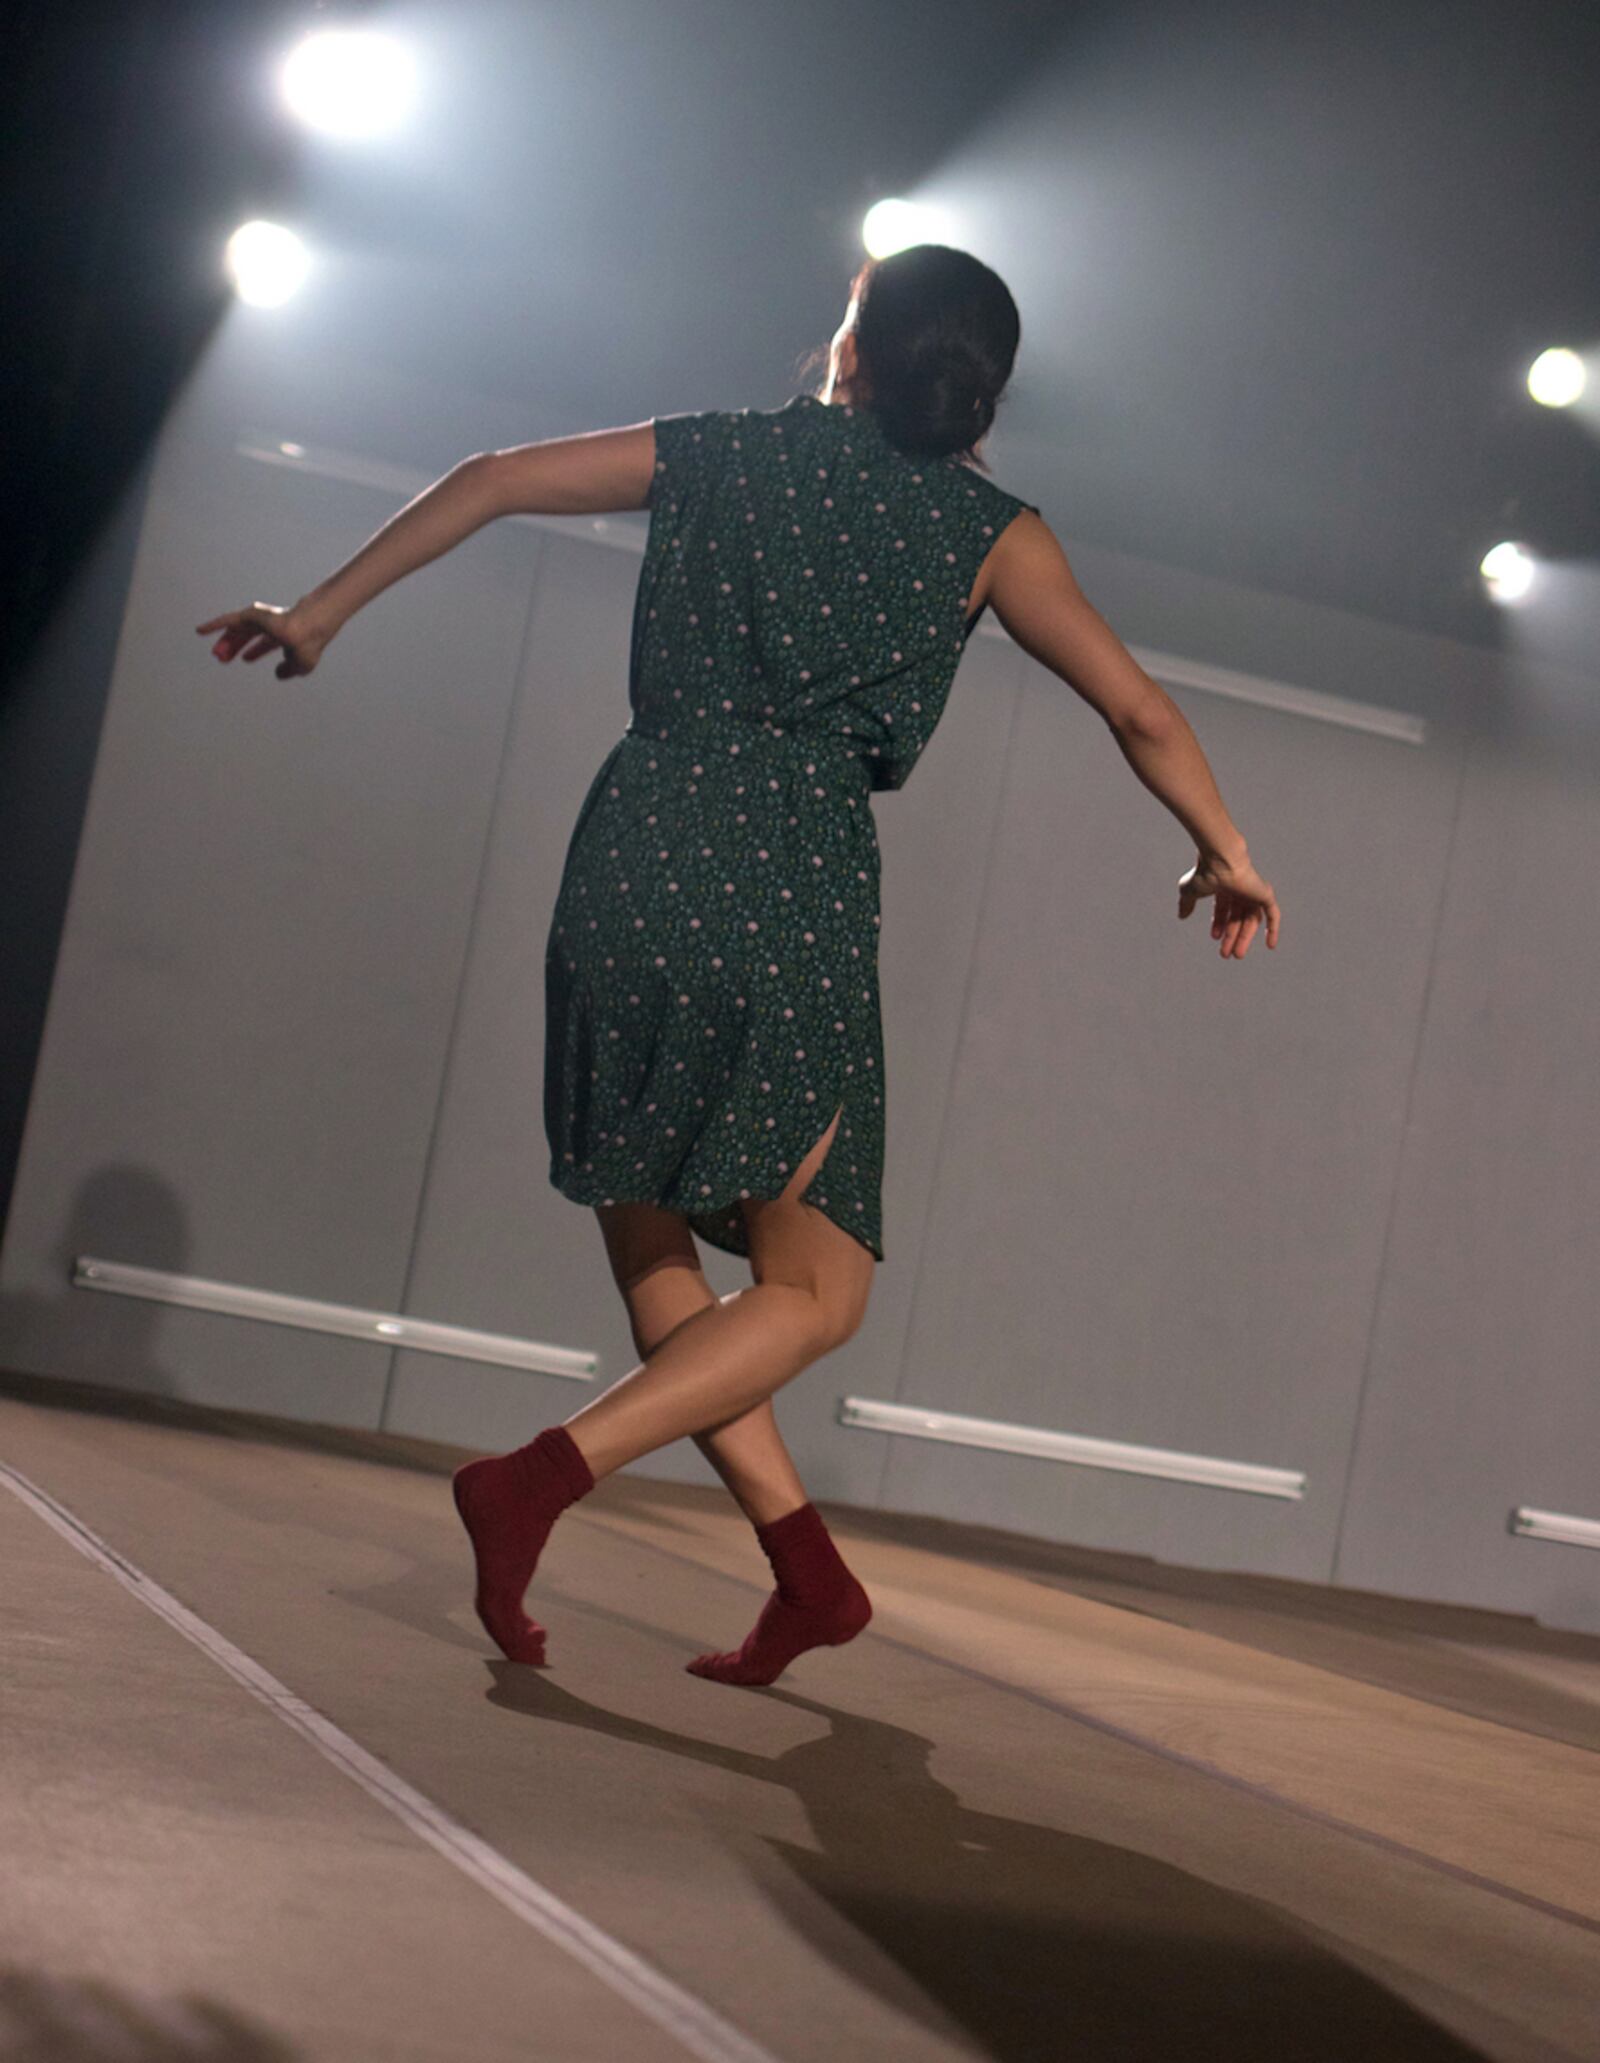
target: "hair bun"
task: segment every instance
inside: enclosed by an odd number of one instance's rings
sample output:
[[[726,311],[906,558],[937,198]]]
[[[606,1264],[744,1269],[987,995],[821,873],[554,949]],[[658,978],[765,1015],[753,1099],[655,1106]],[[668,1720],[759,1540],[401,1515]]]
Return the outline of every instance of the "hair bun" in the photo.
[[[852,291],[857,310],[857,347],[865,369],[867,399],[890,441],[910,455],[925,457],[971,452],[990,427],[1013,364],[1021,327],[1013,298],[997,274],[969,254],[940,244],[911,246],[882,260],[869,260],[856,275]]]
[[[874,381],[872,402],[891,440],[906,449],[934,455],[968,449],[986,433],[996,413],[996,396],[985,388],[966,354],[952,351],[940,362],[909,368],[882,388]]]

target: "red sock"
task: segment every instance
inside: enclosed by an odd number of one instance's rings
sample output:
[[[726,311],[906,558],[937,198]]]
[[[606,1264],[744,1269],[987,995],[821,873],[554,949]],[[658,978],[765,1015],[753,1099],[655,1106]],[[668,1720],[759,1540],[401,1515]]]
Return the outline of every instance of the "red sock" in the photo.
[[[766,1601],[753,1630],[738,1651],[703,1654],[686,1665],[689,1672],[722,1683],[750,1686],[771,1684],[798,1654],[816,1645],[841,1645],[863,1630],[873,1614],[867,1593],[842,1560],[820,1515],[809,1501],[788,1515],[754,1529],[777,1578],[777,1588]]]
[[[544,1662],[545,1629],[523,1612],[522,1601],[547,1536],[560,1512],[595,1486],[586,1460],[564,1426],[554,1425],[517,1450],[467,1463],[455,1471],[452,1480],[456,1507],[471,1540],[476,1560],[475,1606],[480,1621],[509,1660],[539,1664]]]

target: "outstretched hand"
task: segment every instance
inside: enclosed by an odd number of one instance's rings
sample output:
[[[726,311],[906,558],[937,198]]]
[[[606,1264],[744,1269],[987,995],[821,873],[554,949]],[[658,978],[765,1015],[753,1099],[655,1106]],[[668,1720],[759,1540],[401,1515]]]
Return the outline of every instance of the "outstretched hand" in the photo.
[[[1260,924],[1266,923],[1266,946],[1274,949],[1279,939],[1280,910],[1271,887],[1247,859],[1234,866],[1202,857],[1180,878],[1178,916],[1181,920],[1190,917],[1199,899],[1215,896],[1211,936],[1221,940],[1220,957],[1243,958]]]
[[[238,656],[250,664],[276,650],[284,655],[275,672],[279,680],[310,674],[335,632],[324,622],[317,622],[300,603],[286,609],[255,602],[246,608],[225,612],[196,626],[197,633],[223,632],[211,649],[219,661],[227,662]]]

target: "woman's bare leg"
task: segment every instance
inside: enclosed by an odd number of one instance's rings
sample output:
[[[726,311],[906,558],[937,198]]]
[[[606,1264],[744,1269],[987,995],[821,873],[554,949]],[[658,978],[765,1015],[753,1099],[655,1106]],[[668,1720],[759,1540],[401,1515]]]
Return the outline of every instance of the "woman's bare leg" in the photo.
[[[719,1301],[703,1273],[692,1233],[684,1217],[647,1203],[596,1207],[618,1289],[624,1297],[636,1352],[648,1358],[685,1319]],[[791,1512],[807,1500],[806,1491],[777,1425],[771,1398],[723,1424],[691,1435],[753,1526],[759,1526]]]
[[[771,1397],[738,1417],[692,1437],[753,1526],[763,1526],[791,1512],[810,1500],[778,1427]]]
[[[799,1198],[825,1157],[840,1118],[838,1112],[778,1199],[749,1203],[746,1213],[754,1285],[719,1301],[711,1297],[686,1231],[671,1228],[638,1268],[627,1250],[626,1221],[612,1218],[606,1233],[631,1303],[647,1313],[637,1331],[644,1362],[559,1427],[548,1427],[523,1449],[466,1463],[452,1478],[456,1505],[473,1545],[477,1584],[474,1601],[481,1622],[509,1659],[539,1665],[545,1658],[545,1630],[526,1614],[523,1601],[551,1524],[601,1476],[682,1435],[706,1435],[706,1450],[748,1513],[779,1511],[754,1521],[779,1583],[741,1649],[695,1657],[690,1670],[726,1683],[769,1683],[801,1651],[854,1638],[871,1618],[870,1600],[844,1563],[782,1449],[768,1401],[778,1386],[857,1329],[876,1266],[868,1249]]]
[[[871,1621],[871,1600],[840,1556],[825,1523],[810,1502],[779,1432],[770,1396],[719,1424],[698,1429],[692,1436],[751,1522],[777,1582],[742,1646],[698,1654],[685,1665],[689,1672],[710,1681],[743,1686],[769,1685],[803,1651],[852,1639]],[[648,1362],[698,1315],[734,1303],[734,1296],[718,1301],[700,1269],[698,1252],[687,1219],[652,1205],[619,1205],[598,1209],[615,1278],[627,1304],[635,1346]],[[766,1240],[752,1240],[752,1269],[761,1268]]]
[[[839,1112],[797,1169],[780,1198],[746,1203],[754,1284],[689,1312],[636,1368],[563,1423],[596,1479],[679,1437],[723,1428],[765,1403],[781,1385],[854,1333],[863,1317],[876,1263],[866,1247],[800,1198],[824,1160],[839,1123]],[[751,1434],[740,1445],[745,1458],[752,1452]]]

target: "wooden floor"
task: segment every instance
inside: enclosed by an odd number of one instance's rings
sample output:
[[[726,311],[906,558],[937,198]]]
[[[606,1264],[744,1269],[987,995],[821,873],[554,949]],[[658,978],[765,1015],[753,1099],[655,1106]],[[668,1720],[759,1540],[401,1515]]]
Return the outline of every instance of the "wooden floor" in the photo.
[[[556,1526],[529,1603],[552,1630],[547,1670],[500,1661],[471,1614],[467,1549],[448,1497],[456,1450],[9,1376],[0,1380],[0,1856],[0,2056],[68,2063],[113,2057],[578,2063],[932,2063],[979,2057],[1067,2063],[1600,2059],[1600,1642],[1515,1619],[1053,1546],[994,1531],[823,1507],[877,1614],[852,1646],[806,1655],[770,1690],[732,1690],[686,1674],[689,1656],[742,1638],[770,1582],[753,1535],[723,1491],[612,1476]],[[254,1691],[220,1656],[264,1672]]]

